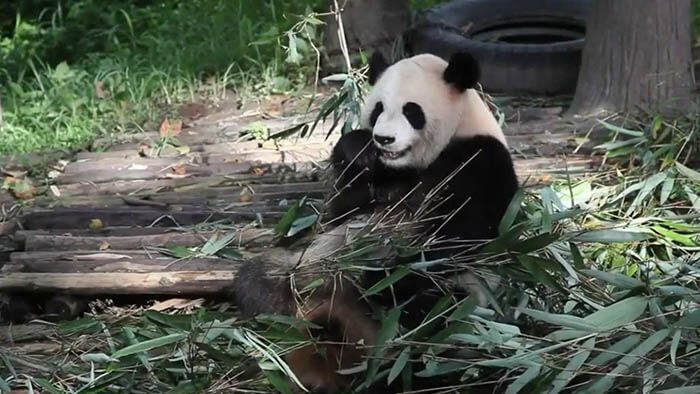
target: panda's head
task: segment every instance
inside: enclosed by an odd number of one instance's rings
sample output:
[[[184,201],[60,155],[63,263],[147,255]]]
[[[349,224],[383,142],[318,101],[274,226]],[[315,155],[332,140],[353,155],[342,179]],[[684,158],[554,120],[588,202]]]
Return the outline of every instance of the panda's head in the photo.
[[[385,165],[395,168],[425,168],[434,161],[454,136],[466,137],[479,134],[491,135],[505,143],[505,139],[498,123],[477,92],[473,89],[479,80],[480,71],[476,60],[468,53],[459,53],[452,56],[449,62],[431,54],[424,54],[404,59],[390,66],[380,53],[375,53],[370,62],[369,81],[373,86],[362,110],[361,119],[362,128],[372,129],[374,142],[379,152],[379,158]]]

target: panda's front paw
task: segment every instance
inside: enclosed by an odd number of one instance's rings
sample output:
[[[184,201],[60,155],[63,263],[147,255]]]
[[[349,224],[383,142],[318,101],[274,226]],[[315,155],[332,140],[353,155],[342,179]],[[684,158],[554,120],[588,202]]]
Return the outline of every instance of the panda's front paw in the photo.
[[[372,141],[372,131],[365,129],[354,130],[344,135],[340,138],[333,151],[333,155],[332,160],[337,169],[342,169],[340,167],[352,167],[358,169],[373,171],[377,157],[377,153]]]

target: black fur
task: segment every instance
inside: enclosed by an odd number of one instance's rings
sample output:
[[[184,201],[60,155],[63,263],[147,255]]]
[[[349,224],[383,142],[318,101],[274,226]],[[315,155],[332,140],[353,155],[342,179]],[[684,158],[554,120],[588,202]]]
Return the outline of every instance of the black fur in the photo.
[[[518,186],[511,157],[506,147],[497,139],[487,136],[455,139],[449,143],[435,161],[426,169],[394,169],[384,166],[377,156],[377,150],[371,142],[372,134],[371,130],[356,130],[347,134],[340,139],[332,154],[333,168],[339,176],[337,184],[342,191],[330,204],[331,217],[336,217],[349,211],[375,209],[378,204],[392,204],[397,202],[409,191],[421,182],[415,198],[409,200],[409,204],[419,203],[426,194],[464,163],[470,161],[441,188],[440,197],[453,196],[438,207],[430,216],[447,216],[457,209],[468,199],[470,200],[435,235],[466,240],[482,240],[497,236],[497,227]],[[442,225],[445,220],[435,219]],[[354,157],[355,162],[348,166]]]
[[[376,123],[378,118],[384,110],[382,102],[377,102],[370,115],[369,123],[373,128]]]
[[[369,84],[374,85],[381,75],[389,66],[389,64],[381,53],[382,52],[375,52],[372,56],[370,60],[369,67]]]
[[[412,102],[408,102],[403,106],[402,110],[403,114],[409,122],[414,129],[419,130],[423,129],[426,124],[426,118],[424,112],[422,108],[419,104]]]
[[[480,68],[476,60],[471,54],[465,53],[455,53],[450,59],[448,65],[443,74],[444,81],[456,87],[460,92],[464,92],[467,89],[474,88],[480,79]]]
[[[495,138],[487,136],[455,139],[448,144],[432,165],[425,169],[404,169],[398,170],[386,167],[378,158],[376,149],[371,145],[363,151],[364,158],[354,161],[363,165],[348,165],[349,161],[343,152],[356,152],[359,146],[365,146],[371,137],[370,130],[357,130],[342,137],[332,155],[332,160],[336,173],[344,173],[339,179],[341,193],[331,201],[329,209],[332,218],[352,212],[370,211],[397,203],[420,183],[409,199],[403,200],[401,209],[414,213],[424,201],[425,196],[448,176],[452,176],[430,204],[436,206],[428,216],[434,220],[424,222],[422,233],[433,234],[439,238],[456,240],[452,243],[445,241],[439,249],[426,252],[424,256],[428,261],[446,257],[454,253],[457,246],[464,246],[466,241],[480,241],[497,237],[498,225],[518,187],[517,179],[510,154],[505,146]],[[433,280],[415,272],[396,283],[392,294],[381,294],[374,299],[383,304],[389,304],[395,299],[400,303],[413,299],[405,310],[401,323],[410,327],[417,325],[433,305],[438,295],[430,291],[435,288]],[[384,278],[385,272],[367,271],[364,286],[369,286]],[[416,262],[421,256],[411,256],[398,262]],[[468,160],[466,165],[456,173],[452,173]],[[434,270],[441,270],[443,266],[436,266]]]
[[[279,268],[262,259],[256,258],[245,262],[238,270],[232,285],[232,295],[235,303],[245,316],[255,316],[261,314],[271,314],[294,315],[294,300],[289,285],[289,278],[280,273],[276,276],[269,271]]]

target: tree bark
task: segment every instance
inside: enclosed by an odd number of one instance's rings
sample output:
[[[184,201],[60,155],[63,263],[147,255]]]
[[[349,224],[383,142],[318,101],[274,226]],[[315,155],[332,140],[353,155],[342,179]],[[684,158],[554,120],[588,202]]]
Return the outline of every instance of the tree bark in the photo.
[[[692,94],[690,14],[690,0],[594,0],[587,24],[586,42],[583,52],[583,59],[576,92],[570,112],[582,114],[589,114],[601,111],[633,111],[641,108],[650,111],[687,110],[690,106]]]
[[[342,12],[342,22],[350,56],[355,56],[358,50],[362,50],[368,58],[375,51],[381,51],[386,57],[392,57],[392,48],[396,38],[400,36],[410,25],[411,17],[408,0],[337,0]],[[324,42],[325,50],[324,68],[328,71],[341,71],[344,65],[338,33],[338,25],[335,15],[330,15],[326,20],[326,26],[324,30]],[[329,9],[334,10],[334,0],[329,0]]]

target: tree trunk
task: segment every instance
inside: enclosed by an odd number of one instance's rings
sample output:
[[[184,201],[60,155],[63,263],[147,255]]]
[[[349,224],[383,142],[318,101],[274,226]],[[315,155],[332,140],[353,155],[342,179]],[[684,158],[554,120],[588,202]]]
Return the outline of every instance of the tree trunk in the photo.
[[[602,110],[615,111],[632,111],[640,108],[651,111],[686,110],[690,107],[692,92],[690,13],[690,0],[594,0],[587,24],[586,42],[583,52],[583,59],[576,92],[570,112],[582,114],[591,114]]]
[[[378,50],[385,54],[385,56],[393,58],[391,49],[396,39],[409,27],[411,18],[408,0],[328,0],[330,11],[335,10],[335,1],[341,8],[344,31],[350,55],[355,56],[360,49],[369,57],[373,51]],[[338,33],[338,25],[335,15],[330,15],[326,20],[326,26],[324,30],[324,42],[325,50],[324,68],[328,71],[344,71],[344,65]]]

